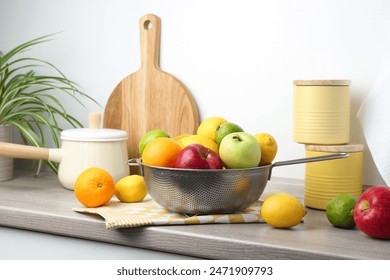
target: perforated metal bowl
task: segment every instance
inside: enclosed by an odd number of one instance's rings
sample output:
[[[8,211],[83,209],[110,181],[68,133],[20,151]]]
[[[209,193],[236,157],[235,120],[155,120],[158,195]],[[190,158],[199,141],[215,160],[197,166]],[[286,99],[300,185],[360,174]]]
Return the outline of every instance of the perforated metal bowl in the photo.
[[[237,169],[226,169],[222,170],[210,169],[190,169],[168,168],[147,165],[142,163],[140,159],[133,159],[129,160],[129,166],[140,166],[150,196],[160,205],[178,213],[195,214],[206,214],[233,213],[247,208],[257,201],[263,192],[268,181],[271,177],[272,168],[278,166],[310,162],[336,159],[348,157],[348,153],[339,153],[330,155],[277,162],[273,164],[253,168]]]

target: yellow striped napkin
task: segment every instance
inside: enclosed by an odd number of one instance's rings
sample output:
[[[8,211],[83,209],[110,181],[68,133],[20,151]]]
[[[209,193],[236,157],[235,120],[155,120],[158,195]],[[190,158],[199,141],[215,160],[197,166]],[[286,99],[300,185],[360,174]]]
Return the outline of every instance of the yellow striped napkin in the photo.
[[[105,219],[106,228],[109,229],[145,226],[198,224],[225,223],[260,223],[264,222],[261,217],[260,212],[261,201],[260,200],[250,207],[240,212],[233,214],[203,215],[188,216],[188,215],[172,212],[156,203],[156,202],[148,196],[142,202],[136,203],[122,203],[114,197],[107,205],[95,208],[73,208],[74,211],[82,213],[97,214]]]

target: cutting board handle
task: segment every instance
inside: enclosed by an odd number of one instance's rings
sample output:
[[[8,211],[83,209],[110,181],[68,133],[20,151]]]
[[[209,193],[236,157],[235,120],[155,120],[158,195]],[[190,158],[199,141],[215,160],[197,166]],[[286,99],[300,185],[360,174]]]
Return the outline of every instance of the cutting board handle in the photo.
[[[140,18],[140,38],[141,60],[141,69],[159,69],[160,40],[160,34],[161,22],[160,18],[155,15],[151,14],[147,14]]]

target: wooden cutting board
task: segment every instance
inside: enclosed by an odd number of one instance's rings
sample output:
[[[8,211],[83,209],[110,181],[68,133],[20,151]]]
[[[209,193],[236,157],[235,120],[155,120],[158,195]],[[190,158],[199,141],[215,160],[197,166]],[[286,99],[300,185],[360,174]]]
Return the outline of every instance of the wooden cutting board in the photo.
[[[160,36],[160,20],[156,15],[148,14],[142,17],[139,22],[140,26],[141,54],[141,65],[138,71],[124,78],[114,89],[110,96],[106,105],[103,120],[103,127],[110,128],[121,129],[128,132],[128,150],[129,158],[136,158],[140,157],[138,150],[139,140],[145,133],[153,129],[161,129],[167,132],[172,138],[178,135],[186,133],[194,134],[199,124],[199,117],[196,104],[192,96],[186,87],[175,77],[161,70],[159,66]]]

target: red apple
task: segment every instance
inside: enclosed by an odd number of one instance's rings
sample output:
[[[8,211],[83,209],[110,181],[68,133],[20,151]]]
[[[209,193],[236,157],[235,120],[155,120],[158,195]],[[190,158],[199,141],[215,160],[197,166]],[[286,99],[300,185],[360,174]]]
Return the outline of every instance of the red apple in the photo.
[[[390,188],[383,186],[372,186],[365,191],[361,196],[355,206],[354,211],[354,218],[357,228],[366,234],[372,237],[385,239],[390,238]]]
[[[179,154],[176,160],[175,168],[198,169],[222,169],[223,165],[221,160],[215,152],[204,146],[199,144],[192,144],[185,147]]]

